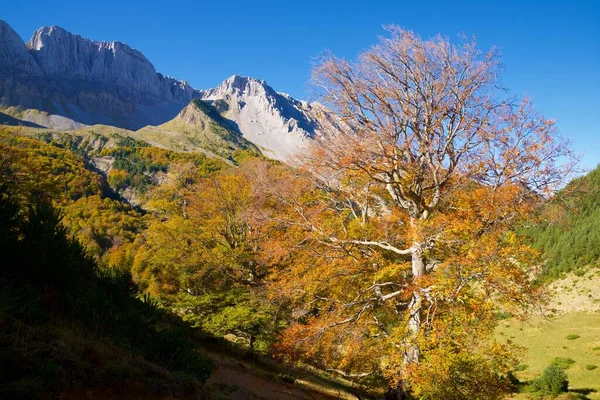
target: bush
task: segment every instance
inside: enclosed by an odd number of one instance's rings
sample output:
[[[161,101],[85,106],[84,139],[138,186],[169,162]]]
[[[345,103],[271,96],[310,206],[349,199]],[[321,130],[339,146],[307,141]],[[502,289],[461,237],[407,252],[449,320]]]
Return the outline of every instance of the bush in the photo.
[[[570,358],[562,357],[557,357],[552,360],[551,365],[559,368],[564,370],[570,368],[573,363],[576,361]]]
[[[568,391],[568,378],[565,372],[561,368],[551,365],[543,371],[541,376],[536,380],[535,385],[541,393],[555,395]]]
[[[580,338],[580,336],[575,334],[570,334],[565,338],[568,340],[574,340]]]
[[[513,314],[509,312],[502,311],[498,311],[496,314],[497,321],[498,320],[505,320],[510,318],[513,317]]]
[[[589,364],[591,365],[586,365],[586,369],[592,371],[590,370],[594,370],[598,368],[598,366],[593,364]]]
[[[528,369],[530,367],[526,364],[520,364],[514,369],[517,371],[524,371]]]

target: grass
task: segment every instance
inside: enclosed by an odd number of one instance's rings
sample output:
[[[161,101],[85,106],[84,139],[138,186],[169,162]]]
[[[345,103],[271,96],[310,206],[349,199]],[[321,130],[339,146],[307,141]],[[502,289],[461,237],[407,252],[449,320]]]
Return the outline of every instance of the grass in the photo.
[[[588,399],[600,399],[600,369],[590,369],[586,366],[596,365],[600,360],[600,313],[568,313],[559,315],[546,319],[537,316],[524,323],[512,319],[504,320],[497,330],[497,339],[502,342],[514,336],[511,341],[517,345],[523,346],[528,349],[523,354],[522,364],[528,365],[527,369],[517,368],[515,375],[522,381],[530,381],[538,377],[545,368],[557,358],[564,361],[570,359],[574,361],[566,371],[569,378],[569,389],[576,394],[585,391]],[[567,339],[575,330],[579,339],[573,342]],[[521,399],[528,398],[526,394],[521,394],[514,398]]]
[[[387,388],[385,382],[381,377],[372,376],[369,381],[365,381],[361,384],[347,380],[343,377],[301,362],[297,362],[289,364],[265,354],[249,354],[247,347],[223,338],[214,337],[198,332],[196,338],[203,353],[207,354],[214,362],[215,370],[206,383],[208,396],[206,400],[213,400],[212,392],[221,392],[215,385],[227,384],[231,385],[236,384],[240,390],[223,398],[274,399],[285,399],[298,398],[318,400],[341,399],[362,399],[366,400],[382,398]],[[240,397],[242,392],[244,397]]]
[[[556,357],[551,361],[551,365],[558,367],[564,370],[565,369],[569,369],[574,362],[576,361],[571,358],[565,357]]]

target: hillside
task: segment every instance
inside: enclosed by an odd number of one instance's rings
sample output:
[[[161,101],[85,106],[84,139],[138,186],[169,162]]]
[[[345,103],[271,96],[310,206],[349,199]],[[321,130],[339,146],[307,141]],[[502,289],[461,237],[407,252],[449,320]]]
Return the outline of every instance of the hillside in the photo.
[[[542,251],[546,259],[542,272],[543,276],[556,277],[564,273],[584,267],[597,265],[600,260],[600,199],[600,166],[583,176],[575,179],[556,195],[552,202],[543,211],[540,224],[526,229],[526,233],[532,238],[534,246]]]
[[[109,398],[115,396],[130,398],[240,398],[319,399],[352,398],[353,384],[307,368],[290,368],[264,354],[248,354],[246,345],[222,340],[224,331],[192,328],[180,315],[141,291],[150,283],[140,272],[135,260],[143,254],[144,236],[150,225],[160,226],[164,217],[129,206],[119,194],[121,188],[138,191],[142,207],[161,207],[160,199],[141,196],[160,185],[161,180],[151,176],[192,165],[195,177],[187,174],[187,180],[216,175],[219,170],[231,168],[229,164],[197,154],[177,153],[151,147],[112,129],[66,135],[32,129],[27,135],[38,135],[41,140],[0,131],[2,162],[0,180],[0,249],[9,262],[2,265],[1,289],[0,391],[10,398]],[[110,168],[104,175],[95,170],[91,161],[111,157]]]
[[[216,108],[202,100],[196,99],[183,109],[174,119],[156,127],[146,126],[133,135],[153,145],[174,150],[176,149],[189,152],[206,152],[206,154],[232,160],[234,152],[241,150],[248,150],[260,154],[258,148],[231,127],[229,122],[219,114]]]
[[[1,134],[2,167],[0,174],[0,246],[4,259],[1,278],[0,343],[0,391],[8,398],[52,398],[69,389],[85,386],[120,384],[126,380],[162,395],[196,396],[212,370],[212,363],[199,353],[189,352],[194,347],[188,328],[174,315],[159,309],[148,299],[139,298],[130,274],[124,269],[99,267],[100,254],[95,254],[90,246],[96,244],[101,253],[114,238],[125,243],[143,227],[142,217],[129,207],[114,202],[105,209],[96,204],[92,210],[97,222],[109,217],[104,235],[90,224],[92,217],[70,212],[70,207],[92,199],[99,199],[103,191],[101,177],[87,169],[79,157],[65,150],[30,139]],[[94,229],[85,246],[74,237],[82,220],[86,230]],[[105,206],[112,201],[105,198]]]

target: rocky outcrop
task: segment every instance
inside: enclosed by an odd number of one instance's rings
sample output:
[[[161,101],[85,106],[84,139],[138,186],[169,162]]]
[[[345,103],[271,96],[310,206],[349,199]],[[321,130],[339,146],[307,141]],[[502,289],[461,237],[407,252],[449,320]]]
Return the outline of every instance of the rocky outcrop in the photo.
[[[32,56],[27,50],[26,45],[18,34],[5,22],[0,19],[0,78],[3,79],[18,77],[32,77],[41,76],[42,72]]]
[[[43,73],[32,56],[27,50],[25,44],[18,34],[6,23],[0,20],[0,104],[11,105],[22,105],[28,107],[34,106],[34,99],[39,98],[40,92],[38,86]]]

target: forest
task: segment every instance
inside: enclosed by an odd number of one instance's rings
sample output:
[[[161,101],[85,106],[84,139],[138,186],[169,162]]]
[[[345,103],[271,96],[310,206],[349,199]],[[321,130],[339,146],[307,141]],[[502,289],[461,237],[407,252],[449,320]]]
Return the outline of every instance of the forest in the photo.
[[[506,314],[522,320],[542,309],[547,297],[544,284],[578,268],[598,265],[600,258],[600,168],[569,182],[577,159],[550,119],[544,118],[528,99],[502,98],[498,86],[500,59],[494,49],[483,54],[470,39],[456,45],[441,37],[425,40],[410,32],[391,26],[387,36],[353,62],[327,55],[314,70],[313,83],[347,129],[313,145],[304,157],[290,164],[265,158],[256,151],[236,150],[228,160],[158,148],[120,134],[79,134],[3,129],[0,135],[0,241],[5,261],[1,280],[1,391],[16,396],[37,398],[48,392],[59,394],[74,387],[140,379],[162,393],[180,397],[208,395],[202,386],[213,370],[212,361],[194,350],[198,335],[230,341],[250,354],[292,365],[304,364],[351,380],[369,393],[385,393],[398,399],[500,399],[517,389],[516,371],[523,349],[494,337],[497,326]],[[540,394],[565,391],[563,370],[551,368],[538,380]],[[98,170],[90,160],[103,157],[113,159],[109,172]],[[84,350],[72,353],[45,343],[61,343]]]

